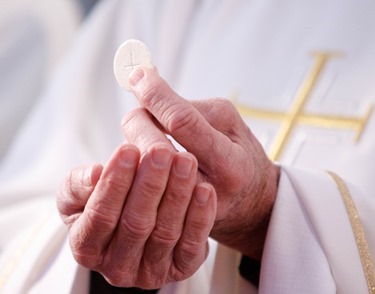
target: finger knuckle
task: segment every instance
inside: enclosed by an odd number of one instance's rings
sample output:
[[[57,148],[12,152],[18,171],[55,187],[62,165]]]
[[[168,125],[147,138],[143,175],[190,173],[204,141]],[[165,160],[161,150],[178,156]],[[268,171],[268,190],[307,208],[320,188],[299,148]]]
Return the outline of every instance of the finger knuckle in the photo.
[[[117,219],[116,221],[116,217],[113,213],[112,214],[110,209],[106,209],[103,204],[99,206],[89,206],[85,208],[85,217],[87,218],[88,224],[98,232],[108,232],[114,229],[116,225]]]
[[[88,252],[87,248],[83,248],[80,250],[72,250],[72,252],[73,256],[77,263],[87,268],[92,269],[96,268],[97,264],[98,264],[97,259],[95,256],[88,254]]]
[[[210,112],[210,115],[215,118],[218,117],[221,121],[226,122],[228,130],[235,129],[239,126],[242,121],[242,119],[236,107],[233,103],[233,102],[228,99],[222,98],[213,98],[211,102],[213,106]]]
[[[100,251],[86,238],[81,238],[78,236],[76,236],[70,240],[72,254],[74,258],[77,262],[79,264],[90,269],[95,269],[101,263],[102,257]]]
[[[61,188],[62,194],[66,199],[73,198],[74,198],[76,194],[75,191],[75,184],[74,186],[75,179],[76,175],[77,177],[77,173],[76,169],[72,169],[66,177],[62,185],[62,190]]]
[[[139,193],[143,195],[148,195],[150,198],[155,197],[159,197],[164,191],[164,185],[165,187],[163,180],[157,181],[146,180],[142,182],[142,184],[137,188],[139,189]],[[169,171],[165,169],[166,170],[159,170],[159,173],[161,177],[161,180],[163,175]]]
[[[155,244],[159,247],[164,248],[170,248],[175,246],[175,245],[178,241],[181,235],[180,232],[176,231],[172,228],[168,227],[165,225],[157,224],[151,235],[152,241]]]
[[[98,266],[97,271],[99,271],[107,281],[109,283],[114,286],[127,288],[132,287],[136,287],[136,281],[139,274],[139,261],[137,255],[133,256],[126,260],[110,253],[108,250],[104,256],[103,255],[102,263]]]
[[[68,217],[71,213],[70,212],[70,203],[68,195],[67,196],[64,190],[58,190],[56,194],[56,204],[59,212],[61,216],[65,217],[64,218]]]
[[[89,167],[90,169],[90,165],[86,165],[82,166],[79,166],[71,170],[68,175],[66,181],[70,194],[76,197],[81,193],[84,188],[87,188],[91,186],[88,183],[87,177],[85,176],[85,172]]]
[[[154,108],[159,103],[164,100],[163,99],[166,93],[168,93],[168,90],[162,82],[158,80],[150,80],[145,87],[142,94],[142,101],[146,108]]]
[[[123,179],[120,175],[116,173],[116,174],[109,176],[104,179],[100,181],[100,186],[102,190],[102,192],[106,194],[112,199],[122,198],[116,196],[126,195],[127,190],[128,192],[129,186],[128,188],[129,183]],[[115,196],[113,197],[110,196]]]
[[[141,107],[136,107],[138,108],[135,108],[126,113],[122,119],[121,124],[124,129],[126,129],[131,126],[136,119],[137,118],[146,114],[147,114],[147,112],[145,108]]]
[[[166,276],[168,272],[163,265],[160,264],[160,260],[159,259],[159,264],[155,259],[155,263],[153,263],[148,265],[142,264],[142,265],[135,281],[135,285],[140,288],[145,289],[152,289],[161,288],[166,282]]]
[[[204,248],[202,248],[200,244],[195,243],[185,242],[182,246],[182,243],[176,255],[175,254],[173,267],[171,269],[171,275],[175,281],[182,280],[187,278],[191,276],[203,262],[205,257],[205,252]]]
[[[201,253],[202,247],[202,242],[198,241],[199,240],[188,239],[183,242],[182,242],[179,247],[180,256],[182,257],[181,260],[185,260],[187,261],[195,258]]]
[[[130,212],[131,213],[126,213],[121,220],[120,224],[122,228],[126,233],[128,238],[130,239],[139,240],[143,240],[148,238],[151,234],[155,224],[154,223],[149,217],[147,217]]]
[[[200,213],[194,215],[194,218],[190,218],[189,225],[189,231],[194,232],[206,232],[209,226],[212,221],[211,216],[211,214],[207,213]],[[200,236],[197,233],[196,237]]]
[[[172,133],[177,133],[181,130],[186,130],[187,128],[193,131],[199,131],[199,120],[197,115],[190,109],[186,107],[184,108],[176,106],[174,107],[170,107],[168,112],[166,112],[166,116],[167,116],[165,120],[167,122],[167,126],[168,130]]]
[[[83,181],[84,173],[84,167],[77,167],[69,172],[61,184],[59,189],[57,193],[57,198],[60,203],[64,203],[73,205],[75,204],[81,207],[85,198],[83,195],[89,193],[90,189],[84,185]]]
[[[236,108],[232,101],[228,100],[230,99],[222,98],[214,98],[212,102],[216,107],[217,109],[222,111],[223,113],[228,112],[226,113],[231,113],[234,111],[236,111]]]
[[[107,266],[106,268],[101,270],[103,276],[110,285],[117,287],[131,287],[134,285],[133,278],[133,273],[129,271],[124,271],[121,267],[121,269],[116,268],[118,267],[111,266]]]

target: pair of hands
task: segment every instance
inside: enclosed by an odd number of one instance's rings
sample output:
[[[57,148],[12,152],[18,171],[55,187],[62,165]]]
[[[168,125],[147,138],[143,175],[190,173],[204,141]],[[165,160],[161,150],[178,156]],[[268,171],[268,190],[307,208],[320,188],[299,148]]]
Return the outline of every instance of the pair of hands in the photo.
[[[128,113],[123,119],[122,126],[128,144],[124,144],[117,149],[104,167],[100,164],[78,167],[69,173],[58,193],[57,204],[64,223],[68,226],[71,248],[77,262],[90,269],[100,272],[111,284],[124,287],[159,288],[169,282],[179,281],[188,278],[202,265],[208,253],[207,239],[209,235],[218,241],[237,250],[250,257],[260,259],[262,252],[268,224],[276,193],[279,170],[266,156],[260,144],[243,121],[233,105],[228,100],[216,99],[190,102],[178,96],[154,70],[140,69],[132,73],[130,80],[132,90],[142,106]],[[177,152],[165,134],[169,134],[188,151]]]

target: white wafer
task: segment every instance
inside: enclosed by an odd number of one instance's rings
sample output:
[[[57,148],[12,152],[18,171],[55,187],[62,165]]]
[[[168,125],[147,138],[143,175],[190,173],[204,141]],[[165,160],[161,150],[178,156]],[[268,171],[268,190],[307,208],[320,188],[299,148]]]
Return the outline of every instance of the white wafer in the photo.
[[[135,68],[139,67],[152,68],[154,67],[152,63],[151,54],[149,50],[144,43],[138,40],[130,39],[123,43],[118,49],[115,56],[114,61],[114,73],[116,78],[118,82],[121,87],[130,91],[131,89],[129,82],[129,75]]]

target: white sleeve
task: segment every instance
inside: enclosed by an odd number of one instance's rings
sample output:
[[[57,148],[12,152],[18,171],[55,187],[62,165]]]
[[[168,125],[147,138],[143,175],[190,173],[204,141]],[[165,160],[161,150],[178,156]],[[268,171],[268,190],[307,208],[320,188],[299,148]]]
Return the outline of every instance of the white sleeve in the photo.
[[[282,167],[278,195],[275,203],[266,241],[262,262],[260,293],[365,293],[369,292],[361,259],[347,211],[340,192],[333,178],[326,172],[310,171],[286,167]],[[375,231],[371,228],[371,224],[375,223],[375,198],[360,192],[350,184],[346,183],[358,211],[372,256],[375,252]]]

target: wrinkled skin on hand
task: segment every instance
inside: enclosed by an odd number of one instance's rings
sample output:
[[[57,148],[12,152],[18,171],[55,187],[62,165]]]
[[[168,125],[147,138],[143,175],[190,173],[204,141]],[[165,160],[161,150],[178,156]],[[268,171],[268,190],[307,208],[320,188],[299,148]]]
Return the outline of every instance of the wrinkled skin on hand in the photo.
[[[244,255],[260,260],[263,249],[266,233],[277,190],[279,172],[279,168],[268,159],[261,145],[244,122],[231,102],[225,99],[212,99],[197,101],[188,101],[178,95],[169,86],[154,70],[146,69],[140,69],[132,72],[130,79],[132,90],[142,107],[127,114],[123,120],[124,133],[127,140],[138,146],[143,151],[155,142],[164,142],[168,144],[165,134],[169,134],[188,151],[196,156],[199,164],[198,183],[206,182],[212,184],[216,191],[218,199],[218,209],[214,227],[210,235],[220,242],[240,251]]]
[[[133,92],[142,106],[127,113],[122,122],[125,137],[129,143],[119,147],[104,167],[98,164],[73,170],[67,177],[58,193],[57,202],[62,219],[68,225],[71,248],[77,262],[90,269],[98,271],[113,285],[125,287],[158,288],[169,282],[184,280],[192,275],[205,260],[207,253],[207,239],[209,235],[221,243],[231,247],[250,257],[260,260],[271,213],[276,196],[279,168],[270,161],[258,141],[243,121],[233,105],[226,99],[213,99],[189,102],[175,93],[163,79],[153,70],[142,69],[132,73],[130,80]],[[165,134],[170,135],[189,152],[177,152]]]
[[[72,170],[63,183],[58,193],[57,203],[62,219],[68,227],[71,248],[73,255],[79,264],[99,272],[113,285],[123,287],[137,287],[147,289],[159,288],[166,283],[183,280],[191,276],[205,260],[208,250],[207,239],[213,225],[216,213],[216,195],[212,186],[206,183],[196,184],[197,170],[197,162],[194,156],[188,153],[178,153],[172,150],[169,145],[159,143],[149,147],[140,160],[140,151],[134,145],[124,144],[117,149],[104,167],[97,163],[87,167],[82,166]]]

